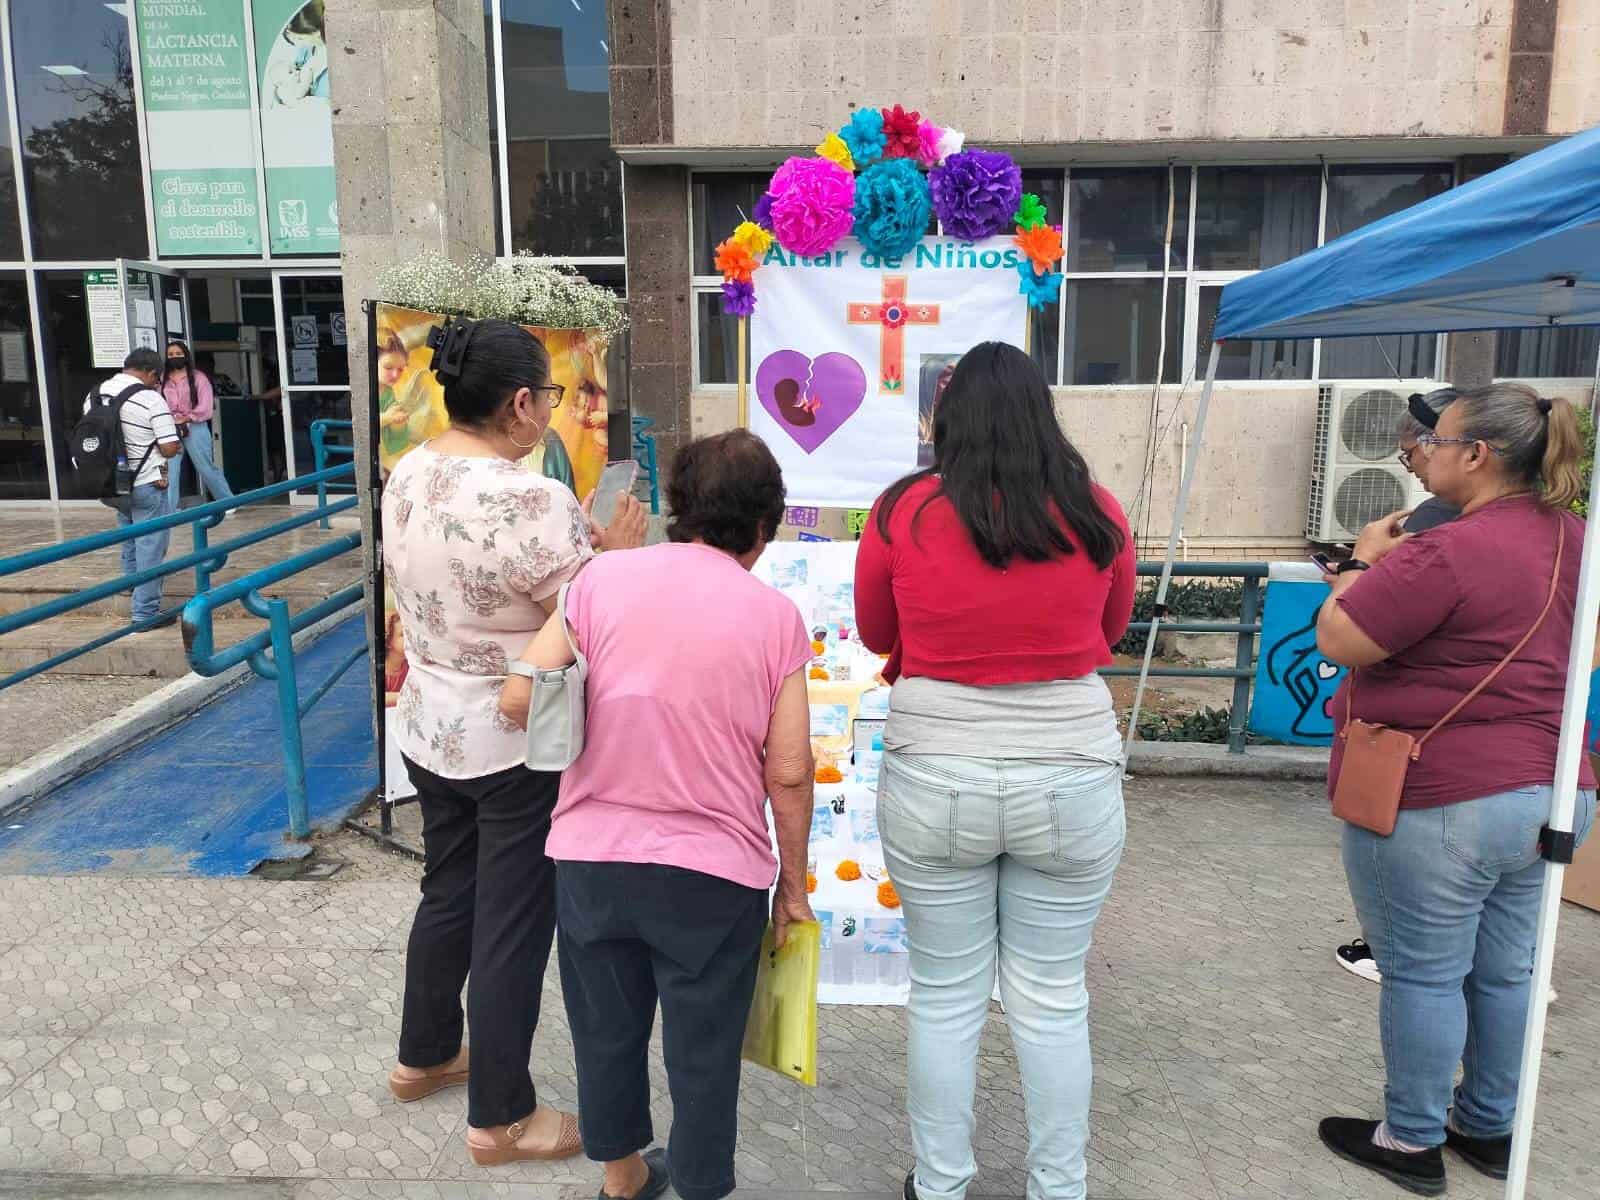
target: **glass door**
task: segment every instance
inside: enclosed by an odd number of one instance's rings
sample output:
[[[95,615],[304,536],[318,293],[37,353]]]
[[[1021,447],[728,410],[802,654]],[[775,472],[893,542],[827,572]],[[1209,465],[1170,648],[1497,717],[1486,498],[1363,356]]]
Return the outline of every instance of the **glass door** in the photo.
[[[143,346],[164,354],[167,343],[175,339],[189,340],[189,322],[186,286],[182,275],[173,268],[135,260],[119,259],[117,263],[118,279],[124,302],[124,316],[127,344],[130,349]]]
[[[299,477],[315,470],[310,437],[310,424],[319,419],[351,419],[350,383],[345,330],[345,305],[341,277],[337,269],[273,273],[273,291],[278,372],[283,398],[282,413],[289,477]],[[291,499],[295,504],[314,501],[315,488],[298,490]]]

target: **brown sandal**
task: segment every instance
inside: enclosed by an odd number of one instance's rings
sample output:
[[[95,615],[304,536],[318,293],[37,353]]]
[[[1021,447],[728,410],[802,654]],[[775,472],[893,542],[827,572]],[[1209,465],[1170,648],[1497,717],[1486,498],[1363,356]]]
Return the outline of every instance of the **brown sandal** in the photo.
[[[398,1068],[391,1072],[388,1079],[389,1088],[397,1100],[406,1103],[416,1101],[443,1089],[467,1083],[468,1077],[468,1049],[464,1045],[456,1056],[445,1063],[426,1069],[420,1077],[401,1076]]]
[[[471,1157],[478,1166],[492,1166],[524,1161],[559,1161],[577,1156],[583,1149],[577,1118],[570,1113],[560,1112],[561,1124],[555,1146],[547,1150],[520,1146],[518,1142],[524,1133],[533,1114],[509,1125],[481,1130],[469,1131],[467,1146]],[[494,1140],[495,1146],[480,1146],[471,1141],[470,1132],[488,1133]]]

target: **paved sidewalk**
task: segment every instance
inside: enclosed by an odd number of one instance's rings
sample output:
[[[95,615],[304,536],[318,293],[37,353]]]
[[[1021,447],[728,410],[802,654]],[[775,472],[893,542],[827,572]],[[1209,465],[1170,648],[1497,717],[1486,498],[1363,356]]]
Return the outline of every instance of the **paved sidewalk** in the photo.
[[[481,1170],[463,1148],[464,1097],[458,1090],[400,1107],[384,1088],[399,1020],[403,954],[419,868],[396,855],[377,860],[391,877],[374,880],[370,847],[357,880],[314,883],[92,876],[0,878],[0,1197],[361,1198],[588,1200],[599,1184],[589,1164]],[[1337,852],[1337,831],[1314,785],[1152,779],[1130,788],[1128,849],[1091,958],[1095,1076],[1090,1195],[1119,1200],[1400,1197],[1400,1191],[1331,1157],[1316,1141],[1315,1120],[1331,1112],[1377,1115],[1382,1076],[1375,1017],[1378,990],[1335,967],[1331,947],[1356,933]],[[744,1196],[897,1195],[909,1158],[904,1116],[903,1012],[893,1009],[830,1008],[821,1015],[822,1085],[813,1093],[755,1071],[745,1074],[739,1171]],[[1565,906],[1531,1193],[1542,1200],[1577,1200],[1600,1194],[1600,1004],[1600,915]],[[978,1196],[1023,1194],[1024,1120],[1014,1058],[997,1010],[980,1058]],[[545,1099],[570,1106],[575,1093],[567,1030],[551,970],[534,1071]],[[1450,1196],[1486,1200],[1501,1190],[1450,1157]]]

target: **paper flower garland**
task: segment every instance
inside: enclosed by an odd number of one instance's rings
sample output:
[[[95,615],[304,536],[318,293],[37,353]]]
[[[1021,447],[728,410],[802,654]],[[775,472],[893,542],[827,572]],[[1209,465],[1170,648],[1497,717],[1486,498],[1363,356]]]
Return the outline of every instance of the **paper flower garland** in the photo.
[[[927,230],[931,209],[927,182],[913,161],[903,158],[883,160],[861,173],[856,179],[853,232],[866,250],[881,257],[905,255],[913,248]]]
[[[885,140],[883,155],[886,159],[906,158],[915,161],[919,156],[921,145],[919,134],[921,115],[918,111],[907,112],[901,105],[895,104],[892,109],[886,108],[881,111],[883,131]]]
[[[837,163],[826,158],[789,158],[774,175],[767,194],[771,197],[769,224],[779,244],[792,253],[804,256],[817,256],[829,250],[850,231],[853,223],[854,177]]]
[[[722,277],[723,312],[742,319],[751,315],[757,302],[752,275],[771,251],[774,241],[790,254],[814,259],[829,253],[844,236],[854,233],[867,252],[892,259],[909,253],[926,233],[931,215],[938,215],[943,234],[965,241],[978,241],[1012,228],[1027,260],[1020,265],[1021,290],[1035,308],[1056,299],[1061,277],[1051,270],[1060,257],[1060,231],[1048,228],[1045,208],[1037,196],[1022,194],[1020,168],[1004,153],[965,148],[965,135],[897,104],[882,108],[859,107],[839,130],[825,134],[811,158],[791,157],[775,173],[750,214],[716,250],[715,264]],[[814,667],[812,675],[826,679],[827,671]]]
[[[725,281],[735,281],[748,283],[757,265],[755,258],[745,246],[731,238],[718,245],[715,252],[714,262],[717,269],[723,276]]]
[[[849,122],[838,131],[850,154],[857,169],[864,169],[883,157],[886,144],[883,112],[877,109],[861,108],[853,113]]]
[[[929,181],[933,205],[945,232],[964,239],[976,240],[994,235],[1006,227],[1017,208],[1022,194],[1020,169],[1010,157],[1002,153],[975,149],[951,155],[942,165],[930,172]]]
[[[1017,211],[1011,218],[1020,231],[1036,228],[1045,224],[1047,214],[1045,206],[1037,195],[1032,193],[1025,193],[1022,197]]]
[[[771,233],[755,222],[745,221],[736,228],[730,240],[742,246],[754,257],[758,258],[763,255],[770,249],[773,239]]]
[[[848,171],[854,172],[855,164],[848,146],[838,133],[830,131],[816,148],[815,152],[819,157],[833,161]]]
[[[1021,280],[1019,291],[1025,296],[1030,307],[1037,310],[1056,302],[1059,298],[1063,277],[1059,272],[1036,273],[1033,263],[1025,260],[1018,264],[1018,269]]]
[[[723,301],[722,307],[725,315],[742,318],[752,315],[756,305],[756,298],[753,286],[748,280],[727,280],[721,286]]]

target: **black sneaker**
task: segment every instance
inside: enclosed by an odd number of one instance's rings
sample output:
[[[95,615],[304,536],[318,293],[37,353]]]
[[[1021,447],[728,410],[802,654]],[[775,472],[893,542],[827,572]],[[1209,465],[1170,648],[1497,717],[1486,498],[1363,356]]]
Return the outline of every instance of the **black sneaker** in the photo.
[[[1381,983],[1381,973],[1377,967],[1373,953],[1365,941],[1359,938],[1350,943],[1338,946],[1335,952],[1336,960],[1343,968],[1360,977],[1374,983]]]
[[[1508,1173],[1512,1139],[1510,1135],[1492,1138],[1478,1138],[1458,1133],[1446,1125],[1446,1145],[1473,1168],[1494,1179],[1506,1180]]]
[[[1373,1143],[1372,1136],[1380,1122],[1353,1118],[1329,1117],[1320,1122],[1318,1132],[1323,1143],[1338,1156],[1354,1164],[1371,1170],[1403,1188],[1416,1194],[1430,1196],[1443,1194],[1446,1189],[1446,1177],[1440,1147],[1434,1147],[1416,1152],[1387,1151]]]
[[[904,1190],[904,1196],[905,1200],[919,1200],[918,1194],[915,1189],[914,1178],[914,1170],[906,1176]]]

